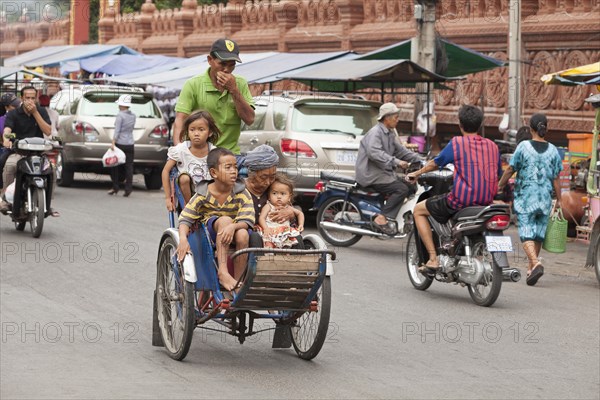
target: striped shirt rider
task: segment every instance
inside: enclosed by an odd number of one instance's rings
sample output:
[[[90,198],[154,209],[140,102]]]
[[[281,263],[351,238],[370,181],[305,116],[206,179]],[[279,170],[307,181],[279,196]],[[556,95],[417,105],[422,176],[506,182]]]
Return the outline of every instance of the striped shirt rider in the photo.
[[[452,162],[455,167],[453,187],[447,198],[448,205],[455,210],[471,206],[485,206],[491,204],[498,190],[498,180],[502,172],[500,156],[498,147],[490,140],[477,135],[454,137],[451,141],[439,154],[434,160],[436,165],[441,167]]]

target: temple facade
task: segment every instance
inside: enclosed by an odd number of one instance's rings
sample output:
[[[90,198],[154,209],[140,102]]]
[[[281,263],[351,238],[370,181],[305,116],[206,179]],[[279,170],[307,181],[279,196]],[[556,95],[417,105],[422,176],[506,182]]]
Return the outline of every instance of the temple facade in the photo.
[[[120,14],[112,8],[104,9],[99,24],[99,43],[126,45],[143,53],[190,57],[208,52],[211,44],[216,38],[227,37],[236,40],[244,53],[261,51],[316,52],[351,50],[362,53],[416,36],[416,25],[413,14],[414,0],[229,0],[227,5],[198,6],[196,0],[184,0],[181,9],[157,10],[152,1],[147,0],[138,14]],[[544,74],[600,61],[600,0],[520,0],[522,9],[522,115],[525,123],[534,112],[546,112],[550,120],[550,141],[554,138],[561,142],[569,132],[592,132],[594,111],[583,101],[589,94],[598,92],[594,87],[543,86],[539,78]],[[508,50],[508,18],[511,0],[440,0],[437,5],[436,30],[441,37],[499,59],[507,60]],[[435,95],[438,130],[455,130],[457,108],[463,104],[477,104],[484,108],[486,116],[486,133],[495,136],[502,116],[507,110],[508,88],[508,68],[498,68],[490,71],[469,75],[465,80],[449,84],[454,90],[439,90]],[[55,21],[0,23],[0,54],[3,59],[43,46],[69,44],[69,19],[65,18]],[[392,100],[408,110],[415,99],[413,95],[396,95]],[[265,88],[256,86],[252,89],[256,94]],[[404,114],[403,119],[411,121],[412,115]]]

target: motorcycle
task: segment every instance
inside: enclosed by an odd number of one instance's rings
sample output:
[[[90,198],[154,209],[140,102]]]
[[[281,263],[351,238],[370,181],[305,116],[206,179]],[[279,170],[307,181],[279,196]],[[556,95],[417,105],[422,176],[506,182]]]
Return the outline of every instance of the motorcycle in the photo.
[[[409,232],[406,247],[406,262],[409,278],[413,286],[419,290],[425,290],[429,288],[434,279],[441,282],[459,284],[467,287],[472,300],[479,306],[491,306],[498,298],[503,280],[518,282],[521,277],[520,271],[509,266],[507,253],[512,251],[511,237],[503,235],[503,231],[509,228],[511,216],[509,204],[493,204],[488,206],[474,206],[465,208],[459,211],[445,224],[441,224],[431,217],[428,218],[432,228],[433,237],[441,267],[435,271],[422,272],[417,269],[428,261],[429,255],[419,236],[416,227]],[[423,174],[418,178],[419,184],[428,188],[419,195],[418,202],[425,200],[435,194],[448,192],[453,181],[453,177],[449,170],[442,170]]]
[[[9,138],[13,143],[12,147],[15,153],[24,156],[17,162],[12,203],[12,207],[7,213],[15,224],[17,231],[23,231],[27,222],[29,221],[33,238],[37,238],[41,235],[45,218],[49,215],[53,174],[51,163],[46,153],[60,148],[60,145],[55,144],[49,140],[37,137],[14,140],[15,136],[10,134]]]
[[[399,210],[395,220],[397,234],[389,235],[372,228],[372,219],[381,212],[386,197],[358,184],[354,178],[330,172],[321,172],[319,183],[315,186],[319,191],[315,199],[312,211],[318,210],[316,221],[318,230],[323,238],[330,244],[343,247],[352,246],[364,236],[373,237],[384,240],[405,238],[412,228],[412,212],[419,196],[425,189],[418,184],[415,194],[409,195]],[[408,171],[419,169],[422,162],[414,162],[409,165]]]

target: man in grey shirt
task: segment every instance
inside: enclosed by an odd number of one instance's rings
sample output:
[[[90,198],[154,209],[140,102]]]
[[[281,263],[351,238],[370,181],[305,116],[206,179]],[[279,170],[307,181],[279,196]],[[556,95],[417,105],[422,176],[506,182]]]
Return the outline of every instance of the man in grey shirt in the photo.
[[[414,187],[398,177],[394,171],[398,168],[408,168],[408,162],[421,161],[419,155],[403,147],[398,140],[395,128],[399,118],[399,110],[394,103],[385,103],[380,108],[378,118],[378,124],[371,128],[361,141],[356,164],[356,180],[362,187],[369,187],[380,193],[388,196],[381,213],[373,220],[373,227],[386,234],[394,236],[397,232],[397,226],[395,221],[398,211],[405,199],[410,193],[414,193]]]

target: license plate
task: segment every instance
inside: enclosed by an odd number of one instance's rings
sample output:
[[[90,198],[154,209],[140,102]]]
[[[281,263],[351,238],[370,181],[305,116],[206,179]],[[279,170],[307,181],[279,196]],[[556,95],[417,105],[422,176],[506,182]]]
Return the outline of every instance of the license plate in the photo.
[[[487,247],[488,252],[512,252],[513,250],[512,242],[511,237],[507,236],[485,236]]]
[[[357,156],[357,152],[355,151],[337,151],[336,154],[336,162],[340,164],[350,165],[354,165],[356,164]]]

